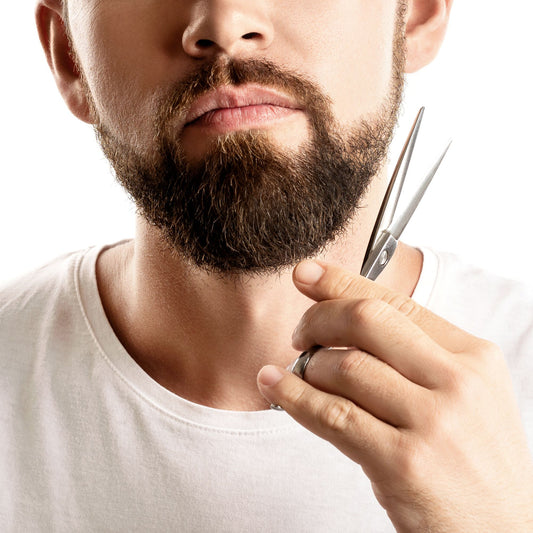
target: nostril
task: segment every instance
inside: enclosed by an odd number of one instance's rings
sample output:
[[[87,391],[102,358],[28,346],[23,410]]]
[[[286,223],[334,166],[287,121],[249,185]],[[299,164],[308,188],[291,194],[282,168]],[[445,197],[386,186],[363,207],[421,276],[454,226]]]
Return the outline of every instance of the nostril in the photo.
[[[254,39],[260,37],[260,34],[256,32],[249,32],[251,33],[244,34],[242,37],[242,38],[247,40]]]
[[[211,40],[205,39],[201,39],[196,42],[197,47],[202,49],[206,49],[212,47],[215,43]]]

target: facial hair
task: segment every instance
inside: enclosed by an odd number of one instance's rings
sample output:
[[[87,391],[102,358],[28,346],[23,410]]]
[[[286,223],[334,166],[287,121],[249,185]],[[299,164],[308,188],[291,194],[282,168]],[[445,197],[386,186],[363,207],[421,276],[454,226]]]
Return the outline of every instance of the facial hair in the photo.
[[[267,60],[222,60],[218,57],[203,65],[160,97],[153,125],[155,137],[153,146],[141,152],[115,136],[105,124],[98,122],[96,128],[98,139],[119,180],[136,204],[139,214],[158,230],[170,249],[182,259],[208,272],[224,275],[271,274],[317,254],[338,237],[355,217],[371,181],[384,163],[395,125],[403,86],[403,62],[396,56],[391,90],[385,102],[373,116],[348,130],[343,130],[334,118],[329,100],[314,82],[295,72],[290,72]],[[310,127],[310,138],[296,150],[287,151],[275,145],[265,131],[240,131],[217,137],[204,157],[197,161],[188,160],[174,125],[185,116],[194,100],[209,91],[225,85],[239,86],[248,83],[259,84],[277,89],[293,97],[306,112]]]

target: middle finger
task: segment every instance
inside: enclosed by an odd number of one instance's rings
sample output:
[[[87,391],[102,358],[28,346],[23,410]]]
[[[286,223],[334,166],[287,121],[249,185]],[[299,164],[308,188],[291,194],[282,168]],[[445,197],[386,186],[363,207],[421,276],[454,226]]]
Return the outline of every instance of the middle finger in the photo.
[[[317,351],[310,360],[305,371],[305,381],[320,390],[346,398],[377,418],[395,427],[409,428],[413,426],[420,410],[420,406],[427,405],[426,397],[430,391],[409,381],[387,364],[366,352],[350,349],[328,349],[324,348]]]

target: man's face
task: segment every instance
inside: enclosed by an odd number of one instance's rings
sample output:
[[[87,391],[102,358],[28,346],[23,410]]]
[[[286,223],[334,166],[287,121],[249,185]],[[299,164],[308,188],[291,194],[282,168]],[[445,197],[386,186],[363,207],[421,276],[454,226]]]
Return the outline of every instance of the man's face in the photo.
[[[317,0],[297,1],[202,0],[69,0],[70,25],[77,57],[83,71],[102,145],[117,173],[145,217],[160,229],[171,247],[201,267],[219,271],[271,271],[313,254],[334,239],[353,217],[370,179],[377,173],[386,154],[400,101],[403,63],[403,27],[396,0]]]

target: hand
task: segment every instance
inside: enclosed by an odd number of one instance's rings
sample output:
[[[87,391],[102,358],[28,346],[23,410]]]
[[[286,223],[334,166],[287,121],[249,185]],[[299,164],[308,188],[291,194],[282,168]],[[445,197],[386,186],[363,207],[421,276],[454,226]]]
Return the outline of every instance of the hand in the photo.
[[[283,369],[271,366],[264,367],[257,378],[260,391],[269,402],[280,405],[297,421],[332,444],[361,466],[371,481],[375,495],[399,531],[508,532],[533,531],[533,467],[512,389],[511,381],[502,353],[495,345],[468,334],[405,297],[368,280],[330,265],[307,261],[296,266],[293,282],[300,291],[317,302],[304,315],[294,333],[293,347],[304,351],[317,344],[333,348],[318,350],[309,362],[304,381]]]

